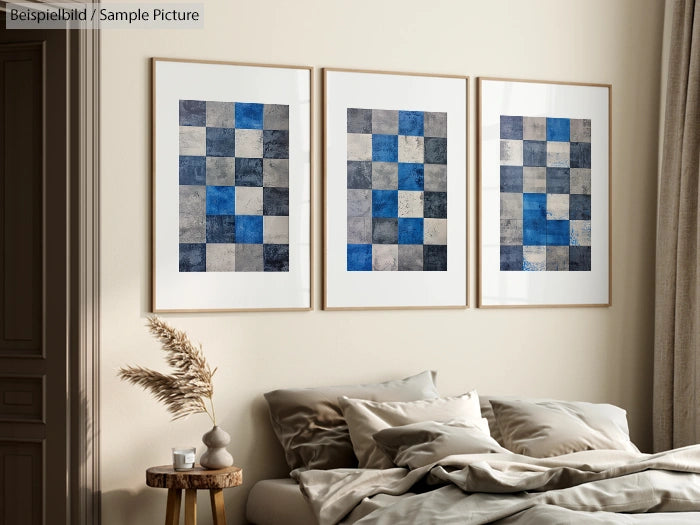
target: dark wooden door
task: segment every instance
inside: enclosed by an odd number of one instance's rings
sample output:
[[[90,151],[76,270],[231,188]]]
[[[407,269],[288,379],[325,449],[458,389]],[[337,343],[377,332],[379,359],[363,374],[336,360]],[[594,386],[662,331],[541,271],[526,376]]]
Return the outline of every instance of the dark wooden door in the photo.
[[[0,32],[0,516],[0,525],[70,524],[68,489],[69,455],[67,419],[69,398],[69,336],[68,219],[69,161],[67,153],[67,31],[6,30],[3,16]]]

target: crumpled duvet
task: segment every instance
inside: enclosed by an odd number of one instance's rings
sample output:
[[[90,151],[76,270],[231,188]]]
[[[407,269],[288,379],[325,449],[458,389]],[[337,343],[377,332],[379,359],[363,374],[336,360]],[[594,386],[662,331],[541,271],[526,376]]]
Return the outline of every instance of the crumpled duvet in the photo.
[[[410,471],[404,468],[311,470],[293,473],[310,503],[320,525],[351,524],[368,525],[423,524],[432,523],[470,525],[484,524],[611,523],[700,523],[700,444],[652,455],[610,450],[587,451],[541,459],[508,453],[498,453],[449,456],[435,463]]]

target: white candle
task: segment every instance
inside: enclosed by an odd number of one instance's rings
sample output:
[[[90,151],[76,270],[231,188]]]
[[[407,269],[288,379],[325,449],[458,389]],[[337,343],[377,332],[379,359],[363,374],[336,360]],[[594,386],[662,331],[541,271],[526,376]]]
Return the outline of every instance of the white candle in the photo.
[[[172,449],[173,459],[173,466],[176,471],[189,470],[194,467],[196,447],[177,447]]]

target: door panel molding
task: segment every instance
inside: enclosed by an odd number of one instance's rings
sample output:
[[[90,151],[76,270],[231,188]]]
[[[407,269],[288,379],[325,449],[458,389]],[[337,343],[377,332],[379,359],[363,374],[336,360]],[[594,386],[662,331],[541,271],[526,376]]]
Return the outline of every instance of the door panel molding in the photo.
[[[12,422],[45,423],[43,394],[44,388],[43,375],[31,375],[27,376],[15,375],[1,375],[0,380],[0,423],[8,421]]]
[[[43,277],[41,260],[33,255],[42,251],[43,225],[40,221],[31,220],[42,208],[41,194],[36,190],[42,186],[42,163],[46,159],[27,154],[28,148],[34,151],[42,148],[42,130],[35,122],[43,116],[42,75],[44,68],[44,45],[40,42],[25,42],[20,44],[3,43],[0,47],[0,83],[13,98],[14,104],[3,106],[0,118],[9,127],[0,137],[3,154],[0,170],[0,178],[3,182],[0,188],[0,244],[3,248],[0,259],[0,357],[15,356],[19,358],[43,357],[42,331],[43,321],[42,303]],[[13,173],[24,173],[24,177],[7,176]]]
[[[43,468],[43,447],[41,442],[28,440],[22,441],[1,440],[0,445],[0,475],[4,478],[12,477],[12,483],[3,483],[3,490],[0,494],[0,507],[2,514],[0,518],[3,522],[31,525],[42,525],[41,506],[34,504],[42,498],[42,487],[33,485],[33,481]],[[31,500],[21,497],[27,494],[32,494]]]

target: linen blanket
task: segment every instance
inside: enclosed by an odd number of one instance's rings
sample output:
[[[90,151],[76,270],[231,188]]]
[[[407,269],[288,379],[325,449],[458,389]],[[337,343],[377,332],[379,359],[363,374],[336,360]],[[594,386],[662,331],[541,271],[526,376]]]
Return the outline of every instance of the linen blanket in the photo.
[[[423,524],[430,523],[472,525],[492,523],[504,524],[591,523],[700,523],[700,444],[652,455],[610,450],[587,451],[541,459],[508,453],[455,455],[410,471],[404,468],[311,470],[292,473],[308,498],[320,525],[351,524],[368,525]]]

